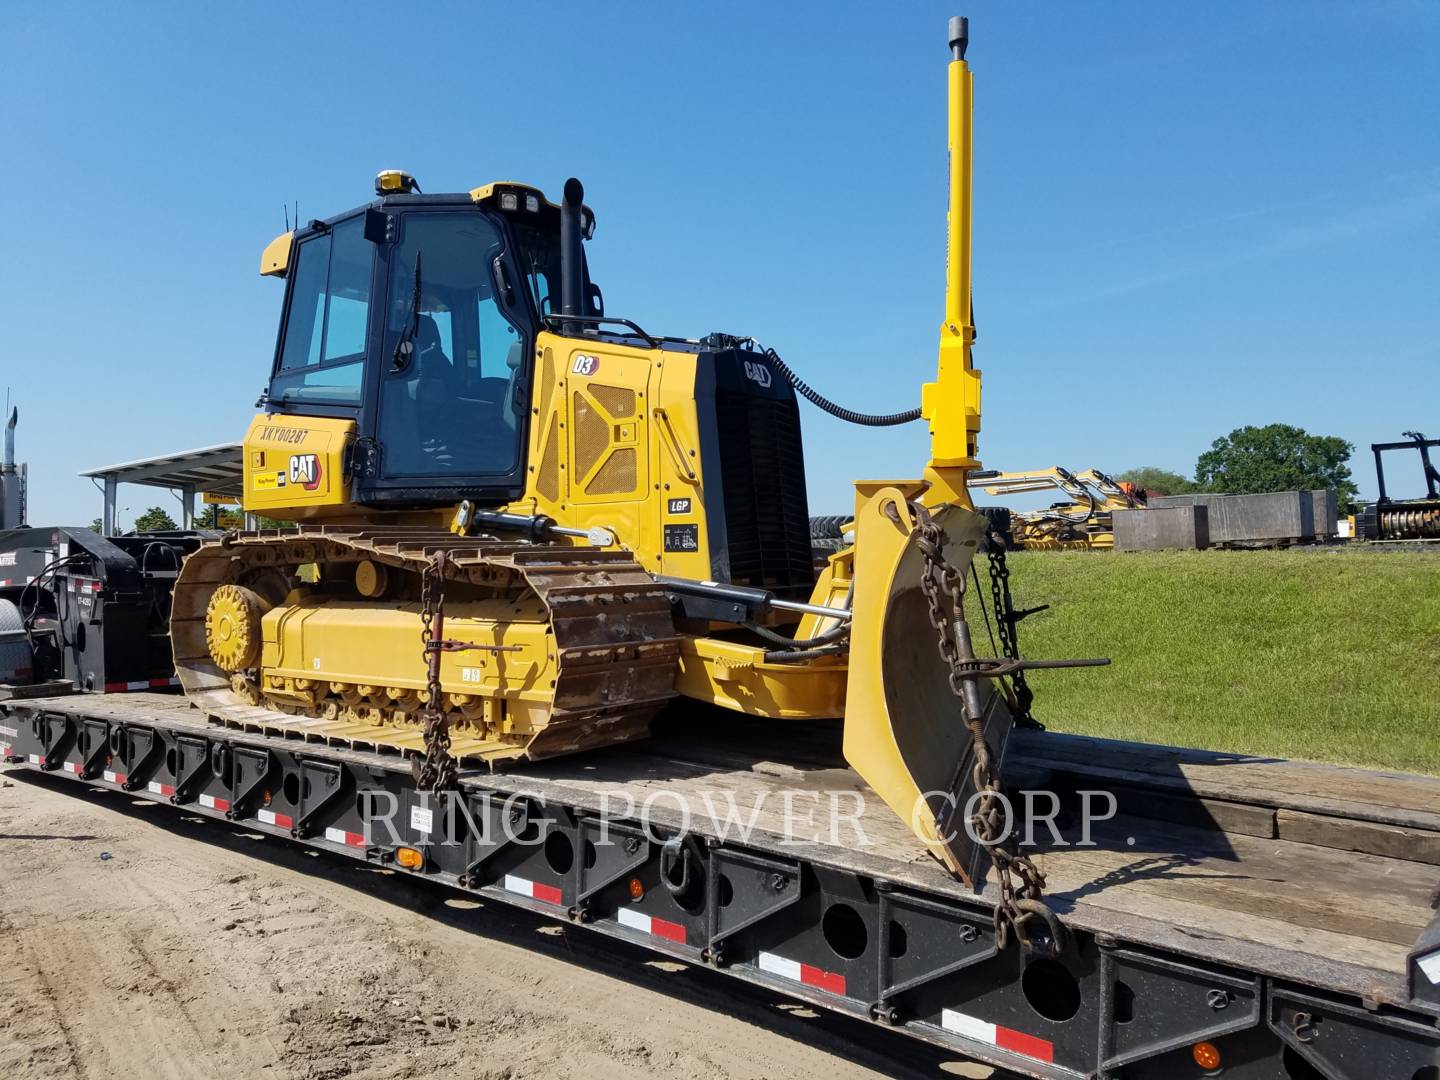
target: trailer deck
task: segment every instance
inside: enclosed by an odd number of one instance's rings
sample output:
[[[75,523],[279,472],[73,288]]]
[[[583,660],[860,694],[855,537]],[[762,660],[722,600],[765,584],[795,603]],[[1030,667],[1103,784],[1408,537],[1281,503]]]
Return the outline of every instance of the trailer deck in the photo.
[[[652,740],[503,773],[465,772],[463,799],[441,807],[415,791],[406,762],[390,755],[220,727],[173,695],[51,697],[0,703],[0,736],[18,762],[151,797],[394,867],[403,847],[424,852],[417,874],[604,931],[843,1012],[870,1017],[983,1060],[1040,1077],[1198,1077],[1190,1047],[1206,1040],[1225,1053],[1225,1077],[1434,1077],[1440,1062],[1440,997],[1418,962],[1440,952],[1440,779],[1041,733],[1015,732],[1005,770],[1013,788],[1057,792],[1061,840],[1040,848],[1047,896],[1073,938],[1056,958],[995,949],[992,884],[976,895],[934,861],[903,824],[842,764],[838,725],[757,721],[688,710],[664,718]],[[1110,791],[1118,809],[1080,846],[1079,792]],[[398,814],[389,833],[375,819],[391,800]]]

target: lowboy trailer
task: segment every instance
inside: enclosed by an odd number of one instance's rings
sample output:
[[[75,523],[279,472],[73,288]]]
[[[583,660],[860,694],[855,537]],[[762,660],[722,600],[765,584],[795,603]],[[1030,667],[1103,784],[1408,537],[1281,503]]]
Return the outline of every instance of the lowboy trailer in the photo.
[[[440,796],[419,789],[403,756],[262,733],[231,717],[225,726],[175,696],[141,693],[123,696],[74,695],[0,702],[0,752],[6,764],[165,803],[552,917],[945,1047],[967,1057],[1037,1078],[1436,1080],[1440,1065],[1440,779],[1016,730],[1008,766],[1017,808],[1025,790],[1055,792],[1060,810],[1033,796],[1059,835],[1040,822],[1036,858],[1066,939],[1053,952],[996,947],[994,882],[974,892],[955,879],[843,764],[837,732],[820,725],[767,735],[765,721],[676,716],[651,741],[533,765],[518,772],[462,771],[456,789]],[[1086,846],[1083,808],[1094,810]]]

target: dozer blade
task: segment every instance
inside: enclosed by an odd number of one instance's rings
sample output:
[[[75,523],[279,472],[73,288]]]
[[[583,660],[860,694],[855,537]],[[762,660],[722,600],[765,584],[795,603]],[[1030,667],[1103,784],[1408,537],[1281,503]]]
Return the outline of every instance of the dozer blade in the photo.
[[[912,536],[914,523],[905,492],[896,487],[883,487],[862,506],[856,520],[853,612],[843,751],[848,762],[941,862],[973,889],[989,863],[987,851],[970,836],[965,827],[967,802],[975,792],[973,740],[962,714],[961,701],[952,691],[921,584],[925,561]],[[931,514],[946,532],[945,557],[965,577],[986,529],[983,515],[952,505],[934,509]],[[1005,698],[990,679],[979,682],[986,741],[993,766],[999,770],[1013,721]],[[978,618],[978,598],[972,597],[966,613]]]

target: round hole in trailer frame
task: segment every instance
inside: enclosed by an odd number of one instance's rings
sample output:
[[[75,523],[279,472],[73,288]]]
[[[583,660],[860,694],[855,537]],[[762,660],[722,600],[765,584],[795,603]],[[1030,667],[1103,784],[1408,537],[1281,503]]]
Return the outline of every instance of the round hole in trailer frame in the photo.
[[[547,864],[554,873],[562,875],[568,872],[574,863],[575,851],[573,843],[568,835],[557,829],[551,829],[546,836],[544,843],[544,853]]]
[[[1128,1024],[1134,1020],[1135,1010],[1135,994],[1133,989],[1123,981],[1116,980],[1113,989],[1113,1001],[1114,1019],[1117,1024]]]
[[[1069,1021],[1078,1013],[1081,1003],[1081,994],[1077,979],[1065,966],[1049,958],[1037,958],[1027,965],[1021,979],[1021,988],[1026,1001],[1036,1013],[1045,1019],[1057,1022]]]
[[[826,943],[836,955],[844,959],[856,959],[864,953],[868,943],[868,933],[864,920],[856,910],[848,904],[837,902],[827,908],[822,919],[821,929]]]

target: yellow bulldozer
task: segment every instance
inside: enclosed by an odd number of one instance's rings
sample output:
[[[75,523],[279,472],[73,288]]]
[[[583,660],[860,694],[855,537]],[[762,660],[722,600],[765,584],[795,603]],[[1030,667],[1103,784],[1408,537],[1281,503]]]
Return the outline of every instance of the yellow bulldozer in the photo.
[[[427,194],[402,170],[380,172],[370,204],[293,229],[264,248],[260,273],[285,281],[283,312],[268,391],[243,440],[245,509],[297,525],[208,542],[185,563],[174,593],[172,636],[178,673],[187,696],[220,724],[411,756],[421,785],[442,790],[462,769],[502,766],[640,739],[659,710],[682,698],[775,720],[843,717],[845,758],[953,872],[970,882],[989,853],[959,825],[991,810],[1007,735],[1025,706],[1014,688],[1028,666],[1009,641],[977,657],[964,608],[984,602],[965,588],[986,524],[969,499],[966,479],[979,467],[980,377],[971,360],[971,77],[963,20],[952,20],[949,72],[949,255],[937,374],[914,411],[879,417],[848,413],[807,387],[775,353],[742,336],[662,337],[607,312],[584,253],[596,222],[577,179],[566,181],[558,204],[530,185],[498,181],[459,194]],[[931,457],[915,479],[856,482],[852,544],[817,564],[811,550],[797,394],[865,425],[928,420]]]
[[[1073,473],[1057,465],[1048,469],[1015,472],[981,471],[972,473],[966,480],[970,487],[982,489],[993,498],[1055,490],[1065,496],[1067,501],[1058,501],[1043,509],[1009,514],[1009,540],[1013,547],[1031,550],[1105,550],[1114,548],[1113,512],[1144,507],[1146,494],[1133,484],[1119,481],[1094,468]]]

